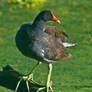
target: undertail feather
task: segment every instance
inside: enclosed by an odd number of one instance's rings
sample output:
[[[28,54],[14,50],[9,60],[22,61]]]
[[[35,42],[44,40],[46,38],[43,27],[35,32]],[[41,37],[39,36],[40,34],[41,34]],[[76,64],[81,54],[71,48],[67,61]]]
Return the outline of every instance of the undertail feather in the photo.
[[[74,43],[64,42],[62,43],[65,48],[75,46],[75,44]]]

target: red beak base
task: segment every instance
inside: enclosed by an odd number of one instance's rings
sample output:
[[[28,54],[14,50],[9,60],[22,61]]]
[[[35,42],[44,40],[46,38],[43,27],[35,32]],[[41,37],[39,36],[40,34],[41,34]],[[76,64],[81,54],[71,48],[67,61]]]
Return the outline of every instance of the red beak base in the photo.
[[[53,17],[53,19],[52,20],[56,22],[60,23],[60,22],[55,16],[51,10],[51,13]]]

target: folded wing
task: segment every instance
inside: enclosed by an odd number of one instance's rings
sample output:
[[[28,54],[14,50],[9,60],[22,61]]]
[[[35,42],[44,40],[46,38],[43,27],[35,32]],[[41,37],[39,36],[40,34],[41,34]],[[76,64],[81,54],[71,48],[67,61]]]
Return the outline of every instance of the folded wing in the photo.
[[[60,30],[55,26],[47,26],[45,30],[46,33],[55,37],[56,37],[57,41],[65,47],[68,47],[75,46],[75,44],[71,42],[68,41],[68,35],[64,32],[63,32]]]

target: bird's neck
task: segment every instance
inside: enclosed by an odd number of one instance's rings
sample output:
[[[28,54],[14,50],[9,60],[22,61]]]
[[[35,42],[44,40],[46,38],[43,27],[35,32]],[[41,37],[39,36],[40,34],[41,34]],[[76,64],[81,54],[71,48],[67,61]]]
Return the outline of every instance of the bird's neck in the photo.
[[[45,22],[47,22],[40,19],[37,19],[39,20],[35,20],[33,23],[33,26],[38,29],[43,30],[45,27]]]

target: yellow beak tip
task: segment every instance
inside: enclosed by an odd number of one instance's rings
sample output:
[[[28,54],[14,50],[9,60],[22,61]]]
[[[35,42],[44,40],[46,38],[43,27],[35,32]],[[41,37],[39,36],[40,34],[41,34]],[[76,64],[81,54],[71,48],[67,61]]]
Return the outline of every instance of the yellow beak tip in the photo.
[[[56,21],[60,24],[61,24],[60,20]]]

